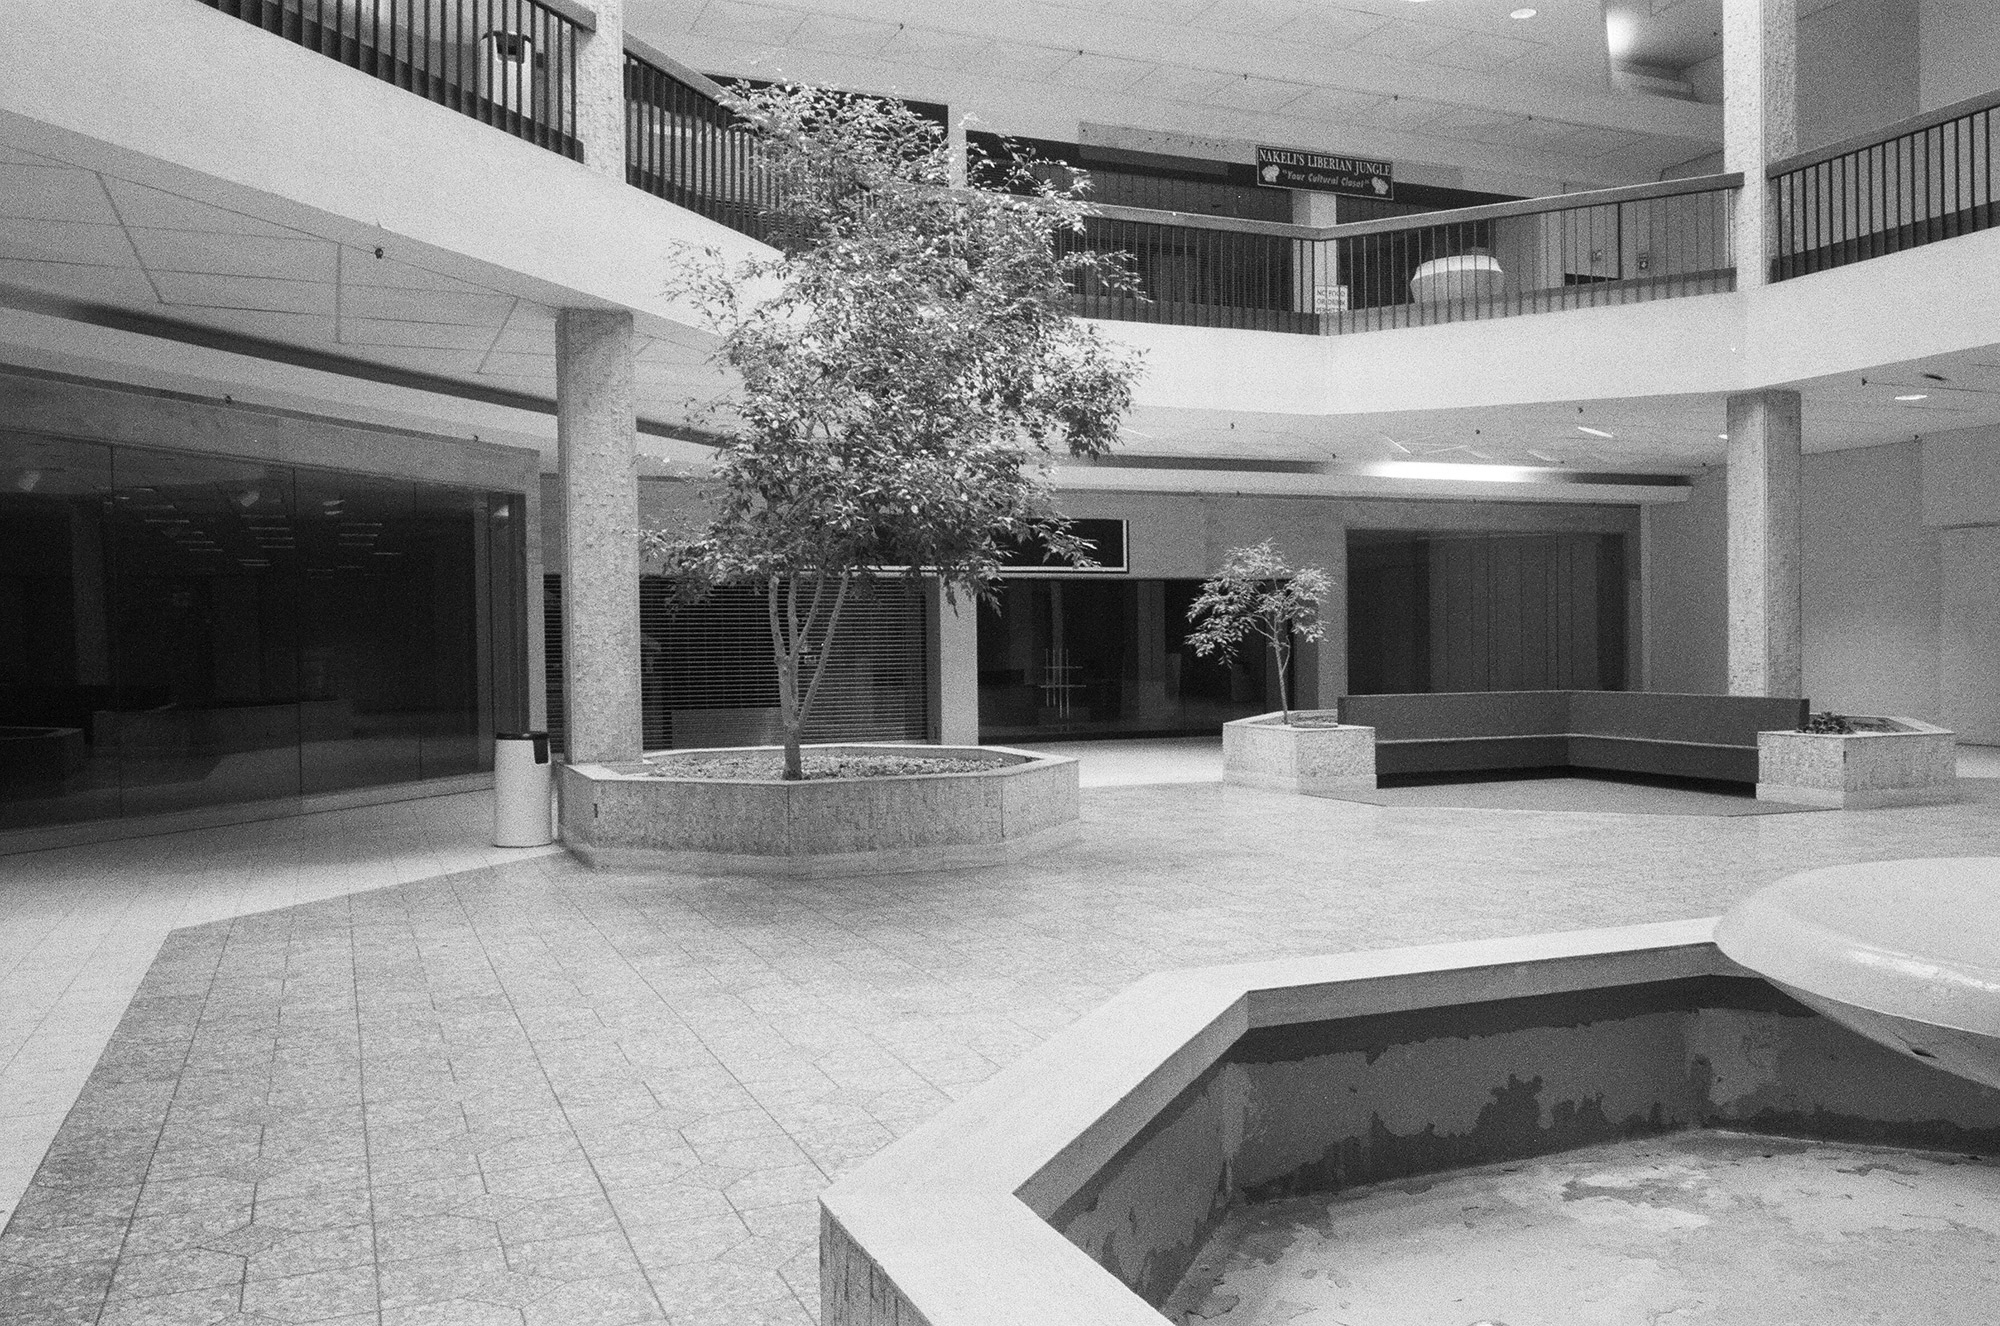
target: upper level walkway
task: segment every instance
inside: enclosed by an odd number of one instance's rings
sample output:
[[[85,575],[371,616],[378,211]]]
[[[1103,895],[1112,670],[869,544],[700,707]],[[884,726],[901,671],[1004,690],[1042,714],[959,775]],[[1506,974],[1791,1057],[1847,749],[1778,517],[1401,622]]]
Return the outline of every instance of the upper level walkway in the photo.
[[[625,52],[625,160],[614,174],[582,162],[574,61],[588,11],[577,5],[508,0],[483,21],[439,0],[371,7],[344,0],[25,0],[7,30],[36,36],[5,52],[16,75],[0,85],[0,142],[22,215],[0,226],[0,344],[47,347],[80,322],[172,337],[194,334],[253,355],[313,353],[321,365],[543,411],[554,395],[549,309],[566,306],[630,307],[639,317],[641,415],[671,432],[684,402],[723,386],[704,361],[710,339],[666,290],[683,244],[753,254],[767,197],[751,151],[707,80],[634,43]],[[1134,255],[1143,298],[1079,291],[1079,310],[1149,355],[1138,399],[1144,409],[1320,417],[1709,394],[1784,385],[2000,344],[2000,281],[1989,96],[1771,167],[1781,220],[1771,282],[1738,291],[1730,236],[1738,176],[1714,176],[1320,229],[1103,207],[1076,242]]]

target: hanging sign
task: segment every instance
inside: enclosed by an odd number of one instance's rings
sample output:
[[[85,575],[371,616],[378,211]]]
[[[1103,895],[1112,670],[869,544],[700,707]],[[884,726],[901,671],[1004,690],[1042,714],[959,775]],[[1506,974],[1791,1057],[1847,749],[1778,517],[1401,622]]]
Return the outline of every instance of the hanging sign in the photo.
[[[1258,183],[1262,186],[1392,200],[1394,195],[1393,162],[1261,146],[1256,147]]]

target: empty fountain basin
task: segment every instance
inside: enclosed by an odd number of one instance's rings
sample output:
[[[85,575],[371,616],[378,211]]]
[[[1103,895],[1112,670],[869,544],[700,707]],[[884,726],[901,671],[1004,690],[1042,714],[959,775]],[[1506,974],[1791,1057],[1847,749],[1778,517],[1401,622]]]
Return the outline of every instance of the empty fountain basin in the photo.
[[[2000,857],[1975,857],[1877,862],[1822,868],[1789,877],[1754,894],[1724,917],[1716,931],[1716,943],[1730,959],[1758,973],[1809,1006],[1872,1040],[1963,1077],[2000,1089]]]

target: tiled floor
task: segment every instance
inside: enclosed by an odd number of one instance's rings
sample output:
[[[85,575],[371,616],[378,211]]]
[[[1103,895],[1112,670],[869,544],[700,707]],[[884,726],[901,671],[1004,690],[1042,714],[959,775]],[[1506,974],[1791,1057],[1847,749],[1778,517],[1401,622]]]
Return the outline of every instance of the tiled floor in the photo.
[[[14,1057],[63,1031],[88,1053],[89,1017],[64,1018],[65,998],[109,1021],[132,965],[151,966],[0,1241],[0,1324],[349,1321],[379,1323],[804,1323],[816,1310],[815,1193],[828,1181],[1128,982],[1151,970],[1260,957],[1701,915],[1721,909],[1759,883],[1816,863],[1931,855],[2000,855],[2000,783],[1969,783],[1966,804],[1909,810],[1721,819],[1382,807],[1185,783],[1091,780],[1082,844],[1014,867],[822,881],[589,873],[560,855],[503,854],[484,848],[481,797],[317,828],[299,822],[4,860],[10,988],[45,1005]],[[61,1087],[7,1079],[7,1111],[21,1090],[38,1116],[62,1105]]]

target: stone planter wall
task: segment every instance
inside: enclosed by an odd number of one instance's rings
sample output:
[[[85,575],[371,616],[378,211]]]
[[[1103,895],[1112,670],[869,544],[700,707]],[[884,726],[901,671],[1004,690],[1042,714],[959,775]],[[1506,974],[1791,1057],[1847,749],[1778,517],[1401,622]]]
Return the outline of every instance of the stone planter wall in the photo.
[[[1223,729],[1226,783],[1311,795],[1377,788],[1374,727],[1350,725],[1327,727],[1286,725],[1278,712],[1225,723]],[[1293,711],[1295,718],[1334,719],[1334,710]]]
[[[1078,832],[1079,788],[1076,760],[996,747],[922,747],[921,754],[942,757],[1002,754],[1015,761],[996,770],[794,782],[650,776],[647,764],[565,765],[558,770],[561,837],[570,851],[589,864],[608,868],[814,876],[902,872],[1003,863],[1075,841]],[[809,748],[828,752],[884,751],[911,755],[908,746],[833,745]]]
[[[1911,719],[1896,717],[1856,720],[1881,725],[1886,729],[1841,735],[1778,731],[1759,733],[1757,798],[1795,804],[1856,809],[1958,801],[1954,732]]]

